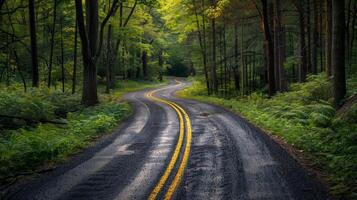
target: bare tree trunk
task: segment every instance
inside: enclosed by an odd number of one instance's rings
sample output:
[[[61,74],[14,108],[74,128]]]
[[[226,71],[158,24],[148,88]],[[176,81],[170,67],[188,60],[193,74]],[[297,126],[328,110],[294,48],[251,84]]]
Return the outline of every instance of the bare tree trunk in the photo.
[[[264,33],[265,41],[267,48],[268,68],[268,80],[269,92],[269,96],[273,96],[274,95],[276,91],[275,85],[275,81],[274,62],[274,46],[271,34],[269,23],[267,5],[267,0],[261,0],[262,4],[263,16],[263,21]]]
[[[62,88],[62,92],[65,92],[65,77],[64,60],[64,51],[63,34],[63,15],[61,18],[61,76]]]
[[[240,89],[240,82],[239,65],[239,56],[238,39],[239,41],[238,34],[238,26],[236,22],[234,25],[234,50],[235,64],[233,68],[234,78],[235,88],[238,92]]]
[[[96,66],[94,61],[92,57],[92,52],[95,52],[91,48],[90,44],[95,47],[94,41],[89,42],[88,39],[84,22],[82,0],[75,0],[76,8],[76,12],[78,27],[79,32],[82,43],[82,53],[84,70],[83,71],[83,84],[82,99],[82,103],[87,106],[92,106],[98,103],[97,88],[97,79]],[[91,4],[90,8],[85,11],[90,12],[86,15],[93,17],[89,17],[89,23],[95,23],[96,19],[93,19],[99,17],[94,13],[99,13],[95,11],[95,6],[98,2],[96,0],[92,0],[92,3],[87,0],[89,4]],[[98,29],[94,30],[96,26],[92,24],[88,30],[92,30],[97,33]],[[96,42],[94,35],[98,35],[92,32],[89,38],[93,38]]]
[[[330,77],[332,74],[332,17],[332,0],[326,0],[326,54],[326,71],[328,76]]]
[[[349,44],[350,61],[349,64],[351,67],[353,59],[354,55],[353,52],[355,32],[355,26],[357,10],[357,1],[355,0],[354,3],[352,16],[351,29],[352,29],[351,32]]]
[[[31,42],[31,46],[32,66],[32,86],[34,87],[38,87],[39,85],[39,77],[38,58],[37,45],[36,28],[36,24],[35,5],[35,0],[29,0],[29,6],[28,4],[29,10],[29,16],[30,24],[29,22],[30,28]]]
[[[106,93],[110,94],[111,83],[111,79],[110,81],[111,75],[111,57],[110,59],[111,51],[111,44],[112,30],[112,26],[113,25],[109,24],[107,32],[107,48],[106,63],[107,67],[106,68]]]
[[[274,35],[275,55],[275,68],[276,80],[277,78],[276,84],[277,90],[282,91],[286,91],[287,87],[284,69],[285,52],[284,43],[284,38],[283,29],[281,23],[281,1],[279,0],[275,0],[274,3],[274,17],[275,15],[274,25],[275,31]]]
[[[206,82],[207,92],[209,96],[210,94],[210,87],[208,74],[207,63],[207,57],[205,39],[205,27],[204,14],[202,14],[203,21],[202,26],[202,33],[198,15],[197,9],[196,5],[195,0],[192,0],[192,2],[194,6],[194,10],[196,19],[196,23],[198,32],[199,44],[200,45],[203,62],[204,73]],[[203,8],[201,9],[204,9],[204,3],[202,4]],[[204,1],[205,0],[201,1],[204,2]]]
[[[318,1],[320,0],[313,0],[313,12],[314,22],[312,40],[313,38],[312,45],[311,63],[311,71],[313,74],[317,74],[317,50],[319,41],[318,34],[318,14],[320,9],[318,9]]]
[[[78,37],[78,28],[77,21],[76,19],[75,26],[74,48],[73,63],[73,68],[72,85],[72,94],[75,94],[76,90],[77,72],[77,53]]]
[[[346,90],[345,67],[345,0],[332,0],[333,6],[333,35],[332,56],[333,56],[332,60],[332,64],[334,71],[333,81],[334,101],[334,106],[339,107],[341,102],[344,98],[346,94]]]
[[[212,66],[211,71],[212,89],[214,94],[217,94],[218,92],[218,84],[216,70],[216,25],[215,18],[213,18],[211,19],[212,31]],[[212,6],[215,6],[215,0],[211,0]]]
[[[146,81],[148,78],[148,73],[147,69],[148,71],[147,67],[148,69],[147,60],[147,53],[148,52],[144,51],[142,53],[142,64],[143,76]]]
[[[48,75],[47,86],[49,87],[51,86],[52,76],[52,69],[53,59],[54,45],[55,29],[56,25],[57,11],[57,0],[53,0],[54,2],[53,20],[52,28],[51,32],[51,36],[50,53],[49,64]]]
[[[302,0],[296,4],[297,10],[298,8],[299,18],[299,51],[300,55],[299,74],[299,82],[305,82],[306,78],[307,70],[307,63],[306,52],[305,33],[305,29],[304,6],[303,8],[304,1]]]
[[[310,0],[306,0],[306,16],[307,20],[305,26],[306,24],[306,28],[307,46],[307,50],[306,48],[307,54],[307,73],[310,73],[312,71],[311,54],[311,5]],[[303,4],[302,6],[304,6]]]

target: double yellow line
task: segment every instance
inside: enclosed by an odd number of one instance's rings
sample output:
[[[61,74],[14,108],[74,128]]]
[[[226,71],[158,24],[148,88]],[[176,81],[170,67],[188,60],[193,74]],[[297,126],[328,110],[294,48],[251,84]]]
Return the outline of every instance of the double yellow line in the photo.
[[[148,199],[153,200],[157,199],[158,196],[162,189],[165,185],[170,175],[174,173],[173,170],[178,159],[183,145],[185,133],[185,125],[186,127],[186,143],[181,162],[176,173],[173,180],[169,186],[167,191],[164,197],[165,200],[171,199],[176,190],[180,183],[184,173],[184,171],[188,161],[190,152],[192,136],[192,132],[191,123],[188,115],[186,111],[180,106],[173,102],[169,101],[153,96],[153,94],[164,89],[159,89],[150,92],[146,94],[147,98],[169,105],[170,107],[174,109],[178,116],[180,129],[178,141],[175,148],[170,161],[166,169],[158,182],[155,187],[152,191]],[[183,83],[176,81],[179,85]]]

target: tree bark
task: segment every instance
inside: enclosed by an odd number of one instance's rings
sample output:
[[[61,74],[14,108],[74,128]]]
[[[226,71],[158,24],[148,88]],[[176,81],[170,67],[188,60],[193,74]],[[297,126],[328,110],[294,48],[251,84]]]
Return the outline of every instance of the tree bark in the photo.
[[[62,88],[62,92],[65,92],[65,77],[64,60],[64,50],[63,33],[63,15],[61,18],[61,25],[60,29],[61,28],[60,32],[61,36],[61,76]]]
[[[111,48],[112,27],[112,26],[113,25],[109,24],[107,32],[107,48],[106,63],[107,67],[106,68],[106,93],[110,94],[111,82],[111,71],[112,73],[111,66],[111,58],[110,58],[112,46]]]
[[[29,16],[30,24],[29,22],[30,27],[31,45],[32,66],[32,86],[34,87],[38,87],[39,85],[39,75],[38,60],[37,43],[36,28],[36,24],[35,5],[35,0],[29,0],[29,6],[28,4],[29,10]]]
[[[76,15],[78,24],[78,28],[82,44],[83,70],[83,84],[82,99],[82,103],[87,106],[92,106],[98,103],[97,88],[97,81],[96,66],[94,61],[92,58],[92,51],[88,39],[84,22],[82,0],[75,0],[76,10]],[[87,14],[95,17],[91,12]],[[94,37],[95,33],[91,33],[91,37]],[[86,11],[89,12],[95,8],[92,8]],[[96,0],[92,0],[95,6]],[[91,44],[95,46],[92,40]],[[90,21],[94,19],[89,19]],[[93,26],[90,27],[93,28]]]
[[[317,74],[317,55],[319,39],[318,36],[318,12],[319,14],[321,7],[319,10],[318,7],[318,1],[320,0],[313,0],[313,15],[314,21],[312,37],[312,45],[311,64],[311,71],[313,74]]]
[[[332,76],[332,17],[332,0],[326,0],[326,54],[326,72],[329,77]]]
[[[148,71],[147,60],[147,53],[148,52],[144,51],[142,53],[142,64],[143,76],[146,81],[148,78],[148,73],[147,69]]]
[[[345,65],[345,7],[345,0],[332,0],[333,6],[333,33],[332,54],[333,58],[332,59],[332,66],[334,70],[333,83],[334,105],[339,108],[341,101],[344,99],[346,92]]]
[[[299,15],[299,52],[300,56],[299,71],[299,82],[305,82],[306,78],[307,70],[307,64],[306,51],[305,32],[305,24],[304,9],[303,5],[304,1],[302,0],[300,1],[295,3],[295,5],[298,11]]]
[[[267,52],[268,70],[268,78],[269,96],[273,96],[274,95],[276,91],[275,84],[274,62],[274,46],[273,41],[271,35],[269,24],[268,14],[267,5],[267,0],[261,0],[262,3],[263,17],[264,37],[267,48]]]
[[[203,62],[204,73],[206,82],[206,86],[208,95],[210,95],[210,87],[208,74],[207,63],[207,57],[205,39],[205,35],[204,14],[202,15],[203,19],[202,29],[203,28],[202,33],[198,15],[196,4],[195,0],[192,0],[192,4],[193,3],[196,20],[196,24],[197,26],[199,43],[201,51]],[[204,10],[204,7],[203,8]]]
[[[52,28],[51,32],[51,36],[50,53],[49,64],[48,75],[47,86],[49,87],[51,86],[52,76],[52,69],[53,59],[54,45],[55,29],[56,25],[57,11],[57,0],[53,0],[54,2],[53,20]]]
[[[216,68],[216,24],[214,16],[211,20],[212,30],[212,59],[211,78],[212,84],[211,84],[214,95],[218,93],[218,84]],[[212,0],[211,2],[212,6],[215,6],[215,0]]]
[[[78,37],[78,28],[77,21],[76,19],[75,26],[74,48],[73,63],[73,68],[72,85],[72,94],[75,94],[76,90],[77,73],[77,53]]]

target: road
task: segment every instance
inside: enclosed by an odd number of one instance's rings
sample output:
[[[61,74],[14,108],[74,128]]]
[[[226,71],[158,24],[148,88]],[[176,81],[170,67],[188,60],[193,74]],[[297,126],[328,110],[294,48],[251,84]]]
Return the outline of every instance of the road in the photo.
[[[181,99],[173,95],[178,91],[187,86],[187,82],[171,81],[170,85],[154,90],[147,90],[128,94],[125,98],[131,103],[135,110],[135,114],[116,130],[113,134],[102,139],[96,144],[73,158],[67,163],[50,172],[41,175],[20,185],[6,197],[10,199],[34,199],[38,200],[67,199],[184,199],[190,200],[199,199],[241,199],[278,200],[301,199],[305,200],[314,199],[327,199],[327,194],[319,183],[312,177],[279,145],[259,130],[238,116],[220,107],[194,101]]]

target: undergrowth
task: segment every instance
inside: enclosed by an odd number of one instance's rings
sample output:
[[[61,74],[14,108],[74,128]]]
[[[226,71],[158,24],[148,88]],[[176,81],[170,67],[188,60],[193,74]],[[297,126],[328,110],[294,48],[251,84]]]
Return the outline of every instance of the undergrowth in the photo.
[[[251,95],[243,98],[224,99],[224,98],[206,95],[206,90],[203,82],[195,79],[192,86],[186,89],[179,94],[180,96],[198,100],[223,106],[238,113],[247,119],[271,133],[278,136],[290,144],[303,151],[314,163],[318,167],[322,169],[322,173],[328,177],[328,180],[331,185],[331,192],[338,197],[350,199],[357,198],[357,126],[356,122],[357,116],[357,105],[354,105],[347,114],[347,117],[343,118],[336,116],[336,110],[332,107],[331,100],[331,86],[326,77],[321,75],[311,76],[306,83],[291,85],[289,92],[278,94],[272,98],[268,98],[264,95],[257,93]],[[349,85],[353,85],[357,83],[349,81]]]
[[[123,94],[131,91],[140,90],[145,88],[158,86],[158,83],[126,81],[117,85],[117,89],[110,94],[99,93],[100,102],[97,106],[86,108],[80,104],[80,94],[63,93],[54,89],[31,89],[25,94],[19,86],[0,87],[0,181],[5,183],[22,174],[31,174],[65,160],[70,155],[89,145],[95,139],[117,127],[119,122],[128,117],[131,113],[131,108],[127,103],[119,101]],[[104,91],[104,87],[100,87],[98,91]]]

